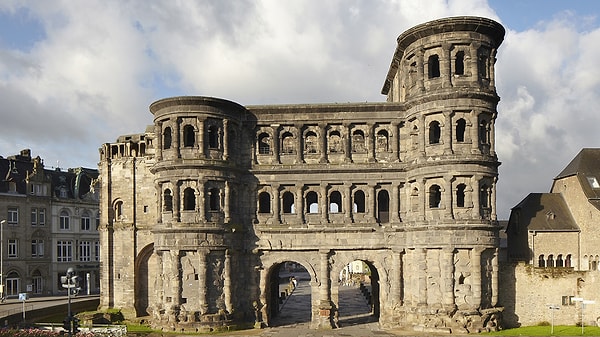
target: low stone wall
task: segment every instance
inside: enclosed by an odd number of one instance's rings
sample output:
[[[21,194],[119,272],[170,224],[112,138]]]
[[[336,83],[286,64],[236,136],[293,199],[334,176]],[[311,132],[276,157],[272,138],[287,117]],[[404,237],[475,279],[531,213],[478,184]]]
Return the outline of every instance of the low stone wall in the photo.
[[[68,303],[58,305],[25,311],[26,323],[34,323],[43,322],[45,318],[54,316],[58,313],[63,313],[66,318]],[[71,303],[71,311],[75,314],[79,312],[97,310],[99,303],[98,297],[87,300],[80,300]],[[2,326],[17,326],[23,323],[23,317],[22,312],[18,312],[2,318]]]
[[[522,263],[517,264],[505,264],[500,266],[499,282],[500,288],[499,304],[505,308],[503,315],[503,323],[505,327],[512,327],[537,325],[544,321],[549,323],[553,320],[556,325],[573,325],[581,323],[581,303],[572,301],[573,297],[596,301],[596,303],[586,305],[583,311],[584,325],[597,325],[600,315],[600,294],[597,290],[600,286],[600,271],[575,271],[571,268],[540,268]],[[549,306],[556,306],[560,309],[550,309]]]

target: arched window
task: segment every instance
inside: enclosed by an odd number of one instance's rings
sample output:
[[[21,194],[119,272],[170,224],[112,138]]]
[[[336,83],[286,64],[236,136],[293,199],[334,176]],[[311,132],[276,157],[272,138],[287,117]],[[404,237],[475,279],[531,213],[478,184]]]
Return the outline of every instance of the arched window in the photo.
[[[456,194],[456,199],[457,207],[465,207],[465,195],[466,185],[461,183],[457,185]]]
[[[430,55],[428,59],[428,76],[430,79],[440,77],[440,67],[439,56],[437,55]]]
[[[294,207],[294,194],[291,192],[288,191],[284,192],[282,197],[283,207],[283,213],[290,214],[295,212]]]
[[[211,188],[209,192],[209,205],[210,211],[218,211],[221,209],[220,194],[220,190],[217,188]]]
[[[380,190],[377,195],[377,213],[378,211],[377,219],[379,223],[388,223],[389,221],[389,195],[387,190]]]
[[[541,255],[539,255],[538,262],[538,267],[544,267],[546,266],[545,262],[545,258],[543,254]]]
[[[459,142],[463,142],[465,141],[466,123],[465,119],[461,118],[457,120],[456,125],[456,141]]]
[[[377,134],[377,152],[387,152],[389,149],[389,140],[388,142],[389,136],[387,130],[379,130]]]
[[[172,139],[171,128],[169,127],[165,127],[165,128],[163,131],[163,149],[170,149],[171,147]]]
[[[441,190],[440,186],[436,185],[432,185],[429,189],[429,208],[439,208],[441,203]]]
[[[339,131],[332,131],[329,135],[329,139],[328,143],[329,147],[329,152],[332,153],[339,153],[343,152],[342,147],[342,139]]]
[[[481,120],[479,126],[479,143],[482,144],[489,144],[490,139],[489,132],[490,134],[489,126],[488,122],[484,120]]]
[[[163,210],[169,212],[173,210],[173,201],[172,194],[170,189],[165,189],[163,193]]]
[[[63,210],[60,212],[59,219],[59,229],[64,230],[69,230],[70,228],[70,217],[69,213],[65,210]],[[120,200],[118,203],[117,201],[117,206],[120,202],[122,205],[122,202]]]
[[[440,143],[441,135],[441,130],[440,123],[437,121],[432,121],[429,125],[429,143],[432,144],[438,144]]]
[[[562,254],[560,254],[557,256],[556,263],[556,267],[563,267],[564,265],[563,257]]]
[[[295,143],[293,135],[289,132],[285,132],[282,136],[282,153],[287,154],[293,154],[295,151]]]
[[[258,138],[258,144],[259,154],[270,154],[271,152],[271,139],[269,134],[267,133],[261,133]]]
[[[484,183],[484,184],[481,185],[480,192],[480,198],[479,202],[481,207],[485,209],[485,208],[489,208],[491,204],[491,193],[490,189],[488,185]]]
[[[210,149],[218,149],[219,147],[219,130],[217,126],[212,125],[208,127],[208,145]]]
[[[193,147],[195,144],[195,134],[194,127],[191,125],[185,125],[183,129],[184,147]]]
[[[458,75],[464,75],[464,58],[465,56],[464,51],[458,51],[455,56],[455,74]]]
[[[306,133],[305,142],[305,147],[306,153],[312,154],[317,153],[318,153],[318,142],[316,133],[310,131]]]
[[[568,254],[565,259],[565,262],[564,266],[566,267],[570,267],[568,268],[572,267],[571,264],[571,254]]]
[[[329,197],[330,205],[329,209],[331,213],[335,213],[342,212],[342,197],[340,192],[338,191],[332,191]]]
[[[115,219],[118,220],[122,218],[123,216],[123,201],[120,200],[115,203],[114,208]]]
[[[365,213],[366,209],[365,200],[365,193],[361,190],[357,190],[354,194],[354,201],[353,205],[355,214],[356,213]]]
[[[261,213],[270,213],[271,211],[271,197],[269,193],[267,192],[261,192],[259,195],[259,207],[258,212]]]
[[[309,191],[306,195],[306,202],[308,213],[319,213],[318,202],[318,197],[317,193],[313,191]]]
[[[184,210],[194,210],[196,206],[195,190],[191,187],[187,187],[184,191],[183,201],[184,205]]]
[[[80,229],[83,231],[87,231],[91,230],[91,217],[89,212],[85,211],[82,214],[80,221]]]
[[[554,256],[551,254],[550,254],[547,259],[547,267],[554,267]]]
[[[352,139],[352,151],[360,153],[360,152],[364,152],[366,151],[365,140],[365,136],[362,130],[357,130],[353,132]]]

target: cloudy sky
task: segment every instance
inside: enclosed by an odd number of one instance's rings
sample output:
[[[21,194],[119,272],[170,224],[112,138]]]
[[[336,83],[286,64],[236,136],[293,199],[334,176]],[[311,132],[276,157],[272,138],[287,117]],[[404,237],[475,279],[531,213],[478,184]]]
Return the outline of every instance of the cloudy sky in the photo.
[[[497,151],[501,162],[498,195],[499,218],[507,219],[511,208],[531,192],[548,192],[553,179],[583,147],[600,147],[600,61],[600,0],[525,0],[314,0],[158,1],[146,0],[116,1],[2,0],[0,6],[0,155],[9,156],[27,147],[44,159],[47,167],[96,167],[100,144],[115,141],[119,135],[142,132],[153,121],[147,106],[161,98],[179,95],[201,95],[221,97],[246,105],[261,104],[385,101],[380,92],[394,51],[397,36],[410,27],[437,18],[460,15],[475,15],[493,18],[506,26],[507,34],[498,54],[497,71],[497,89],[501,99],[496,127]]]

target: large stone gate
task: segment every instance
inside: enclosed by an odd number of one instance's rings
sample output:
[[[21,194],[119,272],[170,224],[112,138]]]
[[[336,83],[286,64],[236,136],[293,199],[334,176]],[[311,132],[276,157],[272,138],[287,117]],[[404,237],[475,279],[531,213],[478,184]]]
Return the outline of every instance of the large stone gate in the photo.
[[[494,68],[496,52],[504,37],[504,27],[489,19],[474,17],[452,17],[421,24],[401,34],[382,91],[388,102],[368,103],[244,106],[222,99],[207,97],[176,97],[159,100],[149,106],[155,123],[140,134],[126,135],[100,148],[102,182],[101,221],[102,264],[101,308],[121,308],[128,317],[148,316],[152,325],[170,330],[197,331],[248,320],[268,326],[277,300],[272,277],[286,261],[297,262],[306,268],[311,277],[312,327],[334,328],[338,310],[339,272],[354,259],[366,262],[373,271],[374,314],[383,327],[410,327],[451,331],[473,331],[496,323],[498,311],[498,227],[496,219],[495,197],[499,163],[494,149],[494,127],[498,97],[495,87]]]

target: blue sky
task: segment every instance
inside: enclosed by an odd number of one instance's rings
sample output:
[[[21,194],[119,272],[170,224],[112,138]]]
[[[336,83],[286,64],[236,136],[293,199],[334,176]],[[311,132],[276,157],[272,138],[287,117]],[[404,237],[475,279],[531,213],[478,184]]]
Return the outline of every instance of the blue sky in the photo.
[[[152,121],[148,107],[154,100],[177,95],[200,95],[221,97],[245,105],[260,104],[385,101],[380,93],[395,47],[396,38],[405,30],[419,23],[447,16],[466,15],[484,16],[501,22],[508,30],[496,64],[497,89],[501,98],[496,126],[496,147],[501,163],[498,190],[498,215],[506,219],[511,208],[531,192],[548,192],[553,179],[583,147],[600,147],[597,126],[600,122],[596,107],[600,106],[600,1],[516,0],[307,0],[169,1],[147,0],[119,1],[93,0],[5,0],[0,3],[0,99],[3,103],[0,127],[0,155],[9,156],[27,147],[44,159],[47,167],[96,167],[100,144],[115,141],[119,135],[143,132]]]

